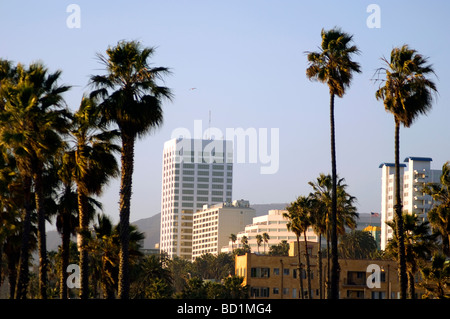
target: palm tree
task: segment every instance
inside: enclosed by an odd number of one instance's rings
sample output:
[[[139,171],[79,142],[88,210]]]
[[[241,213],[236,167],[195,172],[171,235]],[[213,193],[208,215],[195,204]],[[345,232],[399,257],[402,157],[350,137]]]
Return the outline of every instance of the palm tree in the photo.
[[[64,159],[65,164],[71,169],[71,176],[77,187],[78,217],[79,215],[78,230],[78,234],[80,254],[80,297],[84,299],[88,298],[88,280],[89,276],[88,271],[88,252],[86,248],[86,242],[88,237],[90,237],[89,223],[93,216],[94,209],[91,205],[100,206],[89,196],[94,195],[100,195],[105,185],[109,182],[110,178],[118,176],[119,171],[117,162],[114,154],[119,151],[119,146],[113,143],[119,132],[106,130],[99,115],[99,109],[93,99],[83,97],[78,110],[74,115],[70,132],[74,139],[74,148],[66,152]]]
[[[77,195],[72,186],[73,183],[70,174],[70,169],[64,168],[59,170],[59,173],[63,186],[62,192],[58,198],[57,209],[56,227],[61,236],[62,244],[61,242],[60,277],[60,299],[67,299],[68,297],[67,282],[68,274],[66,270],[69,264],[70,254],[70,237],[75,234],[77,223],[78,214]]]
[[[447,286],[450,279],[450,264],[445,255],[439,253],[435,253],[432,259],[431,265],[422,267],[421,272],[424,280],[421,284],[427,291],[426,298],[448,299],[449,298],[445,293],[445,287]]]
[[[314,203],[314,199],[310,196],[299,196],[296,201],[290,204],[286,209],[289,213],[284,213],[284,217],[289,219],[287,225],[287,229],[295,233],[297,237],[297,243],[299,246],[299,239],[302,234],[304,238],[305,248],[305,254],[307,271],[308,289],[308,298],[312,300],[311,287],[311,271],[310,264],[308,247],[307,242],[307,236],[306,234],[308,229],[311,225]],[[299,258],[299,266],[300,264],[300,256]],[[302,290],[302,296],[303,294],[303,288]]]
[[[433,208],[428,212],[427,216],[434,231],[441,237],[442,245],[442,252],[448,257],[450,257],[450,162],[446,162],[442,168],[442,173],[440,179],[440,183],[430,183],[426,184],[422,191],[426,194],[431,195],[434,202]]]
[[[268,233],[264,232],[262,235],[262,239],[264,243],[264,247],[263,246],[264,251],[264,255],[266,253],[265,248],[266,246],[265,245],[268,244],[269,238],[270,240],[270,235]]]
[[[98,55],[101,62],[106,68],[106,75],[91,76],[91,84],[96,90],[92,92],[91,96],[99,96],[104,99],[100,105],[102,115],[106,122],[116,124],[120,131],[122,144],[121,155],[121,178],[119,208],[121,230],[120,241],[120,251],[119,294],[120,298],[125,299],[129,298],[129,235],[130,206],[132,190],[132,179],[134,164],[134,145],[137,138],[144,136],[153,129],[161,125],[163,118],[162,105],[163,99],[172,99],[172,94],[169,88],[157,85],[157,80],[162,79],[164,75],[170,74],[166,67],[150,67],[149,60],[155,52],[155,48],[143,48],[139,42],[133,41],[121,41],[114,47],[108,48],[106,52],[107,56]]]
[[[115,226],[113,225],[112,220],[106,215],[100,213],[97,217],[97,223],[94,227],[95,235],[86,246],[91,251],[94,259],[98,261],[100,274],[100,282],[104,297],[107,299],[111,299],[115,298],[115,293],[117,289],[119,268],[118,270],[119,250],[120,224]],[[143,255],[139,250],[141,247],[141,243],[145,237],[144,234],[138,231],[137,227],[130,225],[130,255],[134,261]]]
[[[332,200],[332,176],[321,173],[315,182],[307,182],[314,189],[312,195],[316,200],[320,202],[321,209],[316,210],[317,218],[313,219],[314,223],[318,223],[318,232],[326,235],[327,245],[327,271],[327,295],[329,298],[331,286],[328,284],[330,280],[330,255],[331,222]],[[356,219],[358,216],[355,205],[356,198],[352,196],[346,191],[347,185],[344,178],[338,178],[337,183],[337,222],[336,229],[337,233],[341,235],[345,233],[345,226],[354,229],[356,226]],[[322,216],[317,211],[324,213]]]
[[[257,234],[256,237],[257,249],[259,255],[259,248],[263,242],[263,238],[261,234]]]
[[[355,45],[350,45],[354,37],[336,28],[327,31],[322,29],[321,33],[322,41],[319,52],[308,52],[307,57],[309,65],[306,71],[307,77],[311,80],[315,80],[327,84],[329,88],[330,98],[330,119],[331,141],[332,191],[331,232],[332,260],[331,287],[331,299],[339,299],[339,268],[337,246],[337,232],[336,228],[337,220],[337,201],[336,196],[337,178],[336,159],[335,136],[334,109],[334,96],[343,97],[352,80],[354,72],[361,73],[360,65],[352,60],[352,55],[360,53],[358,49]]]
[[[28,179],[26,183],[26,193],[34,187],[35,201],[38,223],[39,277],[39,294],[42,299],[46,299],[47,293],[47,259],[45,225],[46,215],[44,201],[45,191],[43,181],[44,172],[48,161],[64,144],[61,136],[66,130],[69,113],[65,106],[62,94],[71,88],[67,86],[59,86],[57,83],[61,74],[61,70],[50,74],[47,68],[41,63],[33,63],[27,68],[19,64],[15,69],[15,75],[9,79],[2,79],[3,110],[2,114],[1,143],[12,151],[17,158],[21,172]],[[25,232],[29,231],[28,221],[25,222]],[[24,297],[25,291],[21,288],[18,292]],[[24,284],[23,279],[19,278],[21,285]],[[29,215],[30,208],[27,203]]]
[[[428,59],[417,53],[417,51],[408,47],[406,44],[401,47],[394,48],[391,52],[390,61],[385,58],[381,58],[385,65],[377,70],[377,74],[385,73],[386,79],[381,82],[385,84],[377,90],[375,95],[377,100],[383,100],[385,110],[393,114],[395,125],[395,180],[394,184],[395,196],[394,206],[395,216],[394,220],[397,224],[397,228],[399,239],[399,268],[400,291],[402,299],[406,299],[407,285],[406,262],[405,258],[404,235],[402,215],[402,206],[400,190],[400,174],[399,157],[400,143],[399,139],[400,124],[407,128],[411,126],[415,119],[422,114],[426,114],[432,108],[433,92],[437,92],[435,83],[428,78],[428,76],[434,74],[432,66],[428,64]]]
[[[237,239],[237,238],[236,234],[231,234],[229,238],[232,243],[232,253],[234,250],[234,244],[236,243]]]
[[[403,215],[403,222],[405,234],[404,236],[405,256],[408,284],[408,292],[410,300],[415,298],[415,275],[419,269],[420,261],[425,262],[431,258],[434,247],[434,236],[430,235],[429,222],[424,220],[414,213],[412,214],[405,212]],[[399,248],[397,226],[392,220],[385,223],[394,230],[394,237],[388,243],[386,247],[386,252],[398,258],[398,250]]]

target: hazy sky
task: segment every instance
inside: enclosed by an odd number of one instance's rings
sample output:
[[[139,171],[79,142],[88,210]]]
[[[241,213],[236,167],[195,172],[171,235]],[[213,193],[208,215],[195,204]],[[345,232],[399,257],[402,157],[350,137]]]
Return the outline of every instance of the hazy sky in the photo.
[[[52,71],[62,69],[62,82],[75,86],[65,97],[70,109],[77,110],[82,94],[90,90],[87,86],[89,75],[103,72],[94,55],[123,39],[141,41],[143,45],[157,47],[153,65],[170,67],[174,75],[167,78],[165,84],[173,90],[176,99],[164,105],[164,125],[136,144],[131,221],[152,216],[160,211],[162,145],[176,129],[185,128],[193,132],[195,120],[200,120],[204,130],[208,128],[208,115],[211,110],[211,126],[225,132],[227,128],[279,129],[279,170],[274,174],[260,174],[261,162],[234,165],[233,195],[235,199],[246,199],[253,203],[289,202],[311,190],[307,182],[315,179],[321,172],[329,173],[331,169],[329,138],[329,95],[326,85],[306,80],[305,71],[307,66],[305,51],[316,51],[320,43],[320,30],[338,26],[352,35],[362,54],[354,58],[361,64],[363,72],[355,77],[345,97],[336,99],[336,133],[338,174],[346,179],[351,194],[357,197],[359,212],[379,211],[381,198],[381,172],[378,167],[381,162],[392,162],[394,158],[394,120],[374,96],[377,85],[372,80],[376,69],[382,65],[380,58],[389,55],[393,47],[407,44],[429,58],[436,71],[439,95],[429,115],[421,117],[408,129],[401,129],[401,160],[408,156],[424,156],[433,158],[432,168],[439,169],[450,159],[449,101],[450,71],[448,56],[450,45],[449,1],[270,1],[264,0],[190,1],[132,1],[0,1],[0,57],[27,64],[40,58]],[[112,181],[102,197],[106,213],[118,221],[119,179]],[[369,4],[377,4],[380,9],[380,28],[368,28],[367,19],[374,12],[366,12]],[[79,28],[69,28],[67,21],[73,12],[65,12],[70,4],[77,4],[81,11]]]

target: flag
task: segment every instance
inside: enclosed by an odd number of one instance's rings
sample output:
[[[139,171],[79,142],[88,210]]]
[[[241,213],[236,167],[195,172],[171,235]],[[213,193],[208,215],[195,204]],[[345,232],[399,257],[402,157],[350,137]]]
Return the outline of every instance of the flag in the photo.
[[[378,217],[379,217],[379,213],[371,212],[371,216]]]

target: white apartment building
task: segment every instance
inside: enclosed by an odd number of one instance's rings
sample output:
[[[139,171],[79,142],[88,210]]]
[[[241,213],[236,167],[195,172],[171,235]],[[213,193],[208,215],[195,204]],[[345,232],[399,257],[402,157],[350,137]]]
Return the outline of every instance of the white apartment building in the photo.
[[[288,242],[296,241],[297,239],[295,233],[288,231],[287,227],[288,219],[284,218],[283,215],[288,210],[269,210],[267,215],[258,216],[254,218],[251,224],[246,225],[244,229],[236,234],[237,239],[235,243],[230,240],[228,241],[228,245],[222,248],[221,252],[230,252],[234,249],[243,247],[241,240],[245,235],[247,238],[251,251],[255,253],[259,251],[261,253],[265,252],[268,253],[270,245],[279,245],[284,239]],[[267,243],[262,243],[260,247],[258,247],[256,236],[259,235],[263,235],[263,233],[267,233],[269,235],[269,239]],[[310,227],[306,234],[308,241],[318,242],[318,237]],[[299,240],[304,240],[304,236],[302,235]]]
[[[231,201],[232,196],[233,154],[232,142],[224,140],[208,140],[179,138],[167,141],[164,145],[163,156],[161,209],[160,251],[167,253],[170,258],[177,256],[187,259],[192,259],[192,244],[193,214],[198,210],[202,210],[204,205]]]
[[[432,205],[432,200],[431,196],[423,194],[422,187],[428,182],[439,183],[442,171],[431,169],[431,165],[432,159],[427,157],[408,157],[403,161],[408,164],[400,164],[400,189],[403,207],[403,212],[416,213],[421,217],[425,218]],[[384,250],[388,241],[393,235],[393,231],[390,227],[386,225],[386,221],[391,221],[394,217],[394,210],[395,192],[394,188],[395,170],[395,164],[391,163],[383,163],[378,167],[382,169],[382,187],[381,210],[381,249]]]
[[[220,248],[228,243],[229,238],[231,233],[236,233],[243,229],[246,225],[250,223],[255,215],[255,210],[251,208],[248,201],[240,200],[236,200],[232,202],[225,202],[214,205],[204,205],[202,210],[194,213],[193,224],[192,253],[192,260],[204,254],[209,253],[216,255],[220,252]]]

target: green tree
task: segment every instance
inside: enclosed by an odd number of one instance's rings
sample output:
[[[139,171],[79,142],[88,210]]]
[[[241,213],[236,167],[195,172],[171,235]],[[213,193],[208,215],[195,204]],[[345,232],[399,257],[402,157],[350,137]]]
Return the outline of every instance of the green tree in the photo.
[[[262,235],[262,239],[264,243],[264,254],[266,253],[265,249],[266,243],[267,245],[270,238],[269,234],[265,232]]]
[[[97,266],[97,270],[100,274],[100,283],[104,298],[109,299],[114,299],[118,288],[119,266],[120,223],[114,226],[110,218],[104,214],[99,214],[97,217],[97,223],[94,227],[95,235],[88,243],[87,248],[92,254],[93,261]],[[143,233],[138,230],[135,226],[130,225],[130,260],[133,264],[137,263],[142,255],[140,251],[142,242],[145,237]]]
[[[259,248],[263,242],[263,238],[261,234],[257,234],[256,237],[257,249],[259,255]]]
[[[332,179],[331,175],[321,173],[315,182],[310,181],[308,184],[313,188],[312,196],[319,202],[313,220],[313,228],[316,227],[317,231],[326,235],[327,247],[327,258],[328,270],[326,282],[327,284],[327,296],[330,295],[330,265],[330,258],[332,254],[330,254],[331,222],[332,200]],[[347,185],[344,178],[338,178],[336,194],[337,192],[337,223],[336,228],[338,235],[344,234],[347,228],[354,229],[356,226],[356,220],[359,216],[355,206],[356,198],[347,192]]]
[[[445,255],[439,253],[435,253],[432,259],[431,265],[422,267],[421,271],[424,281],[420,284],[428,291],[424,298],[448,299],[450,297],[444,293],[446,288],[447,288],[450,281],[450,263],[446,259]]]
[[[389,62],[386,58],[381,59],[385,65],[377,70],[378,74],[385,73],[386,79],[381,80],[383,85],[377,90],[375,95],[377,100],[382,100],[386,111],[391,113],[394,117],[395,127],[395,174],[394,187],[395,197],[394,204],[395,218],[399,239],[399,248],[398,252],[400,291],[402,299],[406,299],[407,293],[407,278],[405,254],[404,239],[404,231],[402,223],[402,208],[400,184],[400,165],[399,161],[400,141],[400,125],[409,128],[419,115],[428,113],[432,106],[433,96],[433,92],[437,92],[435,83],[429,79],[429,76],[434,74],[432,66],[428,64],[428,59],[419,54],[407,45],[392,49]]]
[[[295,233],[297,237],[297,244],[300,245],[299,240],[300,236],[304,236],[305,249],[305,253],[308,289],[308,298],[312,300],[311,287],[311,272],[307,238],[306,232],[311,225],[313,211],[314,209],[314,199],[310,196],[299,196],[296,201],[291,203],[286,209],[289,212],[282,215],[289,220],[287,224],[287,229]],[[299,256],[299,266],[301,261]],[[298,248],[299,252],[300,254],[300,248]],[[300,269],[299,271],[300,275],[301,273]]]
[[[448,162],[443,165],[440,179],[440,183],[427,183],[423,189],[423,193],[431,195],[434,202],[432,208],[427,215],[434,232],[441,238],[442,246],[442,252],[448,257],[450,257],[450,162]]]
[[[155,52],[155,48],[143,48],[139,42],[133,41],[121,41],[117,45],[106,50],[106,56],[99,54],[99,59],[106,69],[106,75],[91,76],[91,84],[95,89],[91,95],[104,98],[100,106],[102,115],[107,123],[116,124],[120,132],[122,144],[121,153],[121,179],[119,205],[120,223],[121,227],[120,246],[119,295],[122,299],[129,299],[129,228],[130,208],[132,189],[132,178],[134,166],[134,148],[136,139],[144,136],[163,122],[162,100],[173,98],[169,88],[157,85],[157,80],[162,79],[164,75],[170,74],[166,67],[150,67],[149,60]]]
[[[93,195],[100,195],[111,178],[117,177],[119,173],[118,164],[114,155],[120,151],[120,147],[115,144],[115,139],[118,138],[118,132],[114,130],[107,130],[101,119],[98,106],[93,99],[83,97],[78,110],[74,115],[70,131],[73,141],[73,147],[64,154],[63,161],[63,166],[69,170],[69,176],[66,178],[71,178],[76,185],[77,189],[78,219],[78,224],[77,231],[80,249],[80,298],[87,299],[89,283],[88,254],[86,247],[88,237],[90,237],[89,227],[89,223],[94,217],[93,213],[94,211],[91,204],[97,204],[91,197]]]
[[[168,261],[167,255],[150,255],[140,258],[140,259],[133,268],[135,270],[131,272],[133,279],[131,287],[131,294],[133,298],[158,299],[164,299],[171,298],[173,293],[173,276],[170,270],[166,265]]]
[[[62,96],[70,87],[57,84],[62,71],[51,72],[41,63],[32,63],[27,69],[19,63],[15,69],[15,75],[9,78],[1,79],[2,85],[1,93],[3,101],[3,111],[1,115],[1,144],[10,149],[18,160],[19,169],[26,180],[25,192],[29,193],[33,185],[37,218],[39,262],[39,294],[42,299],[47,299],[47,259],[45,225],[46,219],[46,214],[44,202],[45,198],[45,189],[43,178],[47,163],[57,151],[61,149],[64,143],[61,135],[67,132],[69,114]],[[27,258],[24,253],[21,271],[24,275],[19,276],[19,288],[18,292],[20,298],[26,297],[27,275],[24,269]],[[31,202],[28,198],[25,205],[28,216],[25,217],[24,236],[30,231],[29,220],[31,212]]]
[[[435,248],[434,242],[435,236],[431,235],[430,229],[428,221],[425,221],[416,214],[410,214],[406,212],[403,215],[404,237],[405,255],[406,267],[408,282],[408,292],[409,298],[414,299],[415,297],[415,275],[418,271],[421,263],[423,263],[430,259]],[[386,247],[387,254],[392,256],[398,258],[399,240],[397,226],[394,221],[389,221],[385,223],[394,230],[393,239],[389,241]]]
[[[345,233],[340,236],[339,249],[339,254],[341,258],[354,259],[371,259],[373,255],[377,250],[377,244],[375,240],[372,235],[368,232],[359,230],[353,230],[353,231]]]
[[[321,34],[322,42],[319,52],[308,52],[307,56],[308,64],[306,75],[309,79],[319,81],[328,85],[330,96],[330,114],[331,148],[332,184],[331,236],[332,259],[331,280],[331,299],[339,299],[339,268],[337,246],[337,178],[335,136],[334,104],[335,95],[342,98],[350,84],[355,72],[361,72],[360,65],[356,62],[352,61],[352,56],[359,53],[358,48],[354,45],[350,45],[354,37],[336,28],[327,31],[322,29]]]
[[[290,247],[288,242],[286,240],[282,240],[279,244],[275,245],[271,245],[269,249],[269,255],[272,256],[288,256]]]

